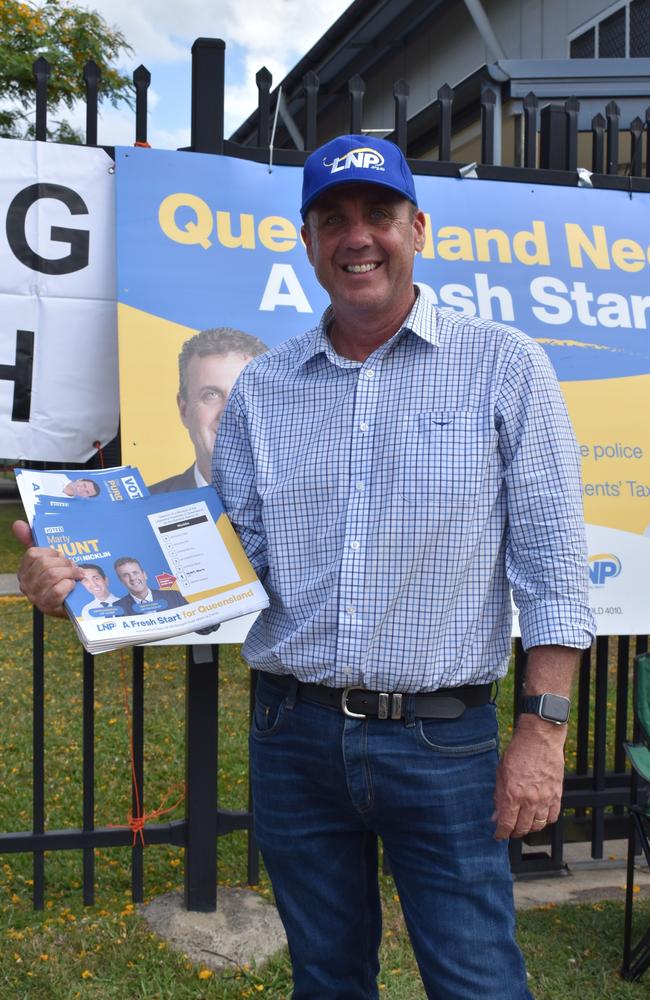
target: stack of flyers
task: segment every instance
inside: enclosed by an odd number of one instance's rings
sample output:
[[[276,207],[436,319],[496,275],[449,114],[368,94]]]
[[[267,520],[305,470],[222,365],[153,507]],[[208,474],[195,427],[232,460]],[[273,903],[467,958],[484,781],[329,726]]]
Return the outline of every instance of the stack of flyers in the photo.
[[[125,497],[129,503],[110,503],[107,497],[95,503],[79,503],[79,495],[54,497],[42,492],[34,506],[32,531],[36,545],[54,547],[78,565],[84,574],[66,599],[65,606],[83,646],[93,654],[129,645],[154,642],[191,632],[210,632],[222,622],[255,612],[267,606],[269,601],[226,515],[216,491],[211,486],[151,496]],[[136,469],[128,471],[141,493],[147,492]],[[125,470],[109,470],[117,482]]]
[[[97,502],[131,500],[150,495],[138,469],[130,465],[102,470],[73,470],[39,471],[23,469],[15,469],[16,481],[28,522],[33,525],[35,509],[41,498],[46,497],[54,506],[57,502],[62,509],[77,499]]]

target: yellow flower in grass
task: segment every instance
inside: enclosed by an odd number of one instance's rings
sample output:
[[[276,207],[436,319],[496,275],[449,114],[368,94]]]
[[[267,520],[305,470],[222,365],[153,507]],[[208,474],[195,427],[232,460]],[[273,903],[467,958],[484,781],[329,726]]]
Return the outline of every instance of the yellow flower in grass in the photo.
[[[198,976],[199,980],[207,980],[213,976],[213,971],[204,968],[199,971]]]

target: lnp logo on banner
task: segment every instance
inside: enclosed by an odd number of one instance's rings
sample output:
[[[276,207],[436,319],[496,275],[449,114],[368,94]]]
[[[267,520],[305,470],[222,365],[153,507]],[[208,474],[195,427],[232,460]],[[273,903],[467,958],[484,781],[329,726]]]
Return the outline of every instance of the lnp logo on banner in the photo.
[[[613,579],[619,576],[622,569],[622,565],[620,559],[614,554],[610,553],[600,554],[589,556],[589,575],[592,586],[597,587],[603,587],[608,580]]]
[[[384,157],[376,151],[368,147],[359,147],[351,150],[343,156],[337,157],[330,163],[323,159],[323,165],[329,168],[332,174],[355,167],[362,169],[384,170]]]

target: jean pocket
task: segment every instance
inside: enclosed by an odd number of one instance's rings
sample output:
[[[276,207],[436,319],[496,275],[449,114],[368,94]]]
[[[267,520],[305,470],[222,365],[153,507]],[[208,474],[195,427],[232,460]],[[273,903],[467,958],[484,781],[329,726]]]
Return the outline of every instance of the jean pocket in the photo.
[[[254,736],[265,737],[273,735],[281,726],[284,718],[286,698],[278,693],[277,697],[272,693],[265,691],[261,696],[256,695],[251,731]]]
[[[497,736],[486,735],[478,738],[469,736],[454,738],[445,734],[439,723],[417,720],[415,729],[418,742],[423,746],[435,753],[443,756],[456,758],[474,756],[497,750],[498,742]]]

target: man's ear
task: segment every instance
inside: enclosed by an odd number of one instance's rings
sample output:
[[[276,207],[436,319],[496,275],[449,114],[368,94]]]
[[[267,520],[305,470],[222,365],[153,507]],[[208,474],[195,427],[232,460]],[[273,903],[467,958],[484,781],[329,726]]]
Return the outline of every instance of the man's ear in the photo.
[[[177,395],[176,400],[179,412],[180,419],[183,425],[187,428],[186,412],[187,408],[187,401],[183,399],[179,392]]]
[[[413,223],[415,235],[415,240],[414,240],[416,252],[421,252],[424,247],[425,243],[426,217],[422,211],[418,210],[413,220]]]
[[[301,237],[306,249],[308,259],[312,266],[314,265],[311,232],[308,224],[304,224],[301,228]]]

